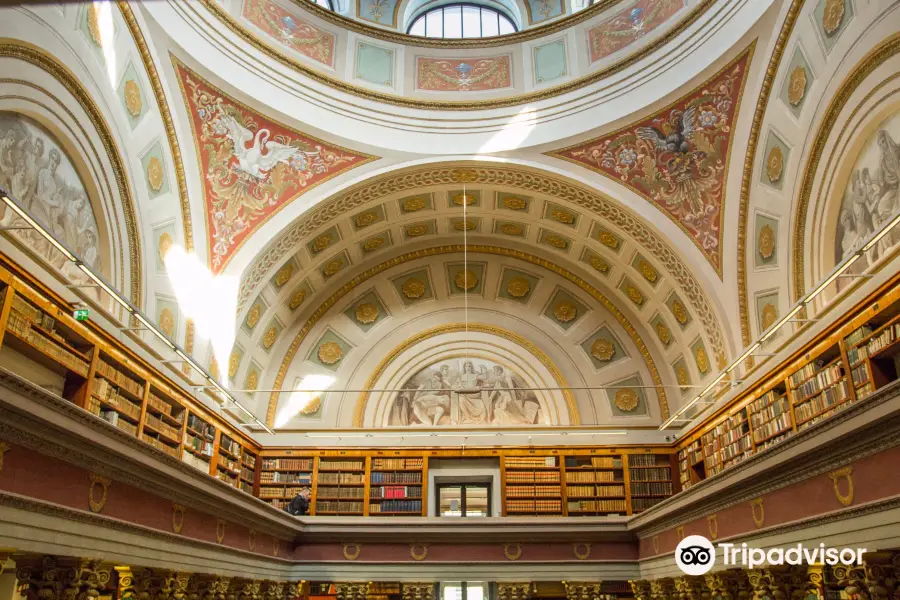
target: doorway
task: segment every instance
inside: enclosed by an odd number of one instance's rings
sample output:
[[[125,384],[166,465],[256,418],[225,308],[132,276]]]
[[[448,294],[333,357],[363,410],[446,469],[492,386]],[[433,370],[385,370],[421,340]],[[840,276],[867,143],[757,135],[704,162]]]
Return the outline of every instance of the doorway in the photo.
[[[439,585],[439,600],[490,600],[490,590],[488,582],[457,581],[459,582],[441,582]]]
[[[447,517],[486,517],[491,515],[491,502],[490,483],[442,483],[437,485],[436,499],[437,503],[436,512],[438,516]]]

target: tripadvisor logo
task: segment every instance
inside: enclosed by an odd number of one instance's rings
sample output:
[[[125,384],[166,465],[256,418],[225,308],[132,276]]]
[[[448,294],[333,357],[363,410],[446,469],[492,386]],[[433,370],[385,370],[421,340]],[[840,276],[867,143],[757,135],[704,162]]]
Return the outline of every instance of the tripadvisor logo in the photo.
[[[771,548],[767,550],[760,548],[750,547],[745,543],[738,545],[730,543],[721,543],[717,545],[721,553],[722,565],[728,567],[741,566],[751,569],[762,566],[795,565],[823,563],[832,566],[840,564],[848,566],[861,565],[867,548],[829,548],[823,543],[813,547],[805,547],[801,544],[782,548]],[[676,548],[675,553],[676,565],[687,575],[702,575],[710,571],[716,563],[716,547],[705,537],[698,535],[691,535],[683,539]]]

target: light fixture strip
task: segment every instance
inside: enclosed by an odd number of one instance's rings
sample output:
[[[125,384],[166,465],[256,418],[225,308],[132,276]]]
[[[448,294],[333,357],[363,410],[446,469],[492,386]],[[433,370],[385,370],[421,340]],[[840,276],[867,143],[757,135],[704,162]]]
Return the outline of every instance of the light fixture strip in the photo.
[[[142,314],[135,312],[134,315],[137,320],[141,322],[144,327],[152,333],[171,349],[175,348],[174,344],[148,320],[144,318]]]

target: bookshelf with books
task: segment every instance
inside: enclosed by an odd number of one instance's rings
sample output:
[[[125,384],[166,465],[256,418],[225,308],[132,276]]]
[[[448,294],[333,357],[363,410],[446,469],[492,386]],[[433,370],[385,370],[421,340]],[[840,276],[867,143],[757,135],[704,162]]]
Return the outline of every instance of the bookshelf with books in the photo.
[[[124,357],[101,351],[94,366],[90,396],[85,407],[88,411],[100,417],[133,436],[138,437],[142,418],[146,388],[146,383],[143,378],[143,373],[139,373]]]
[[[791,373],[788,377],[788,388],[797,429],[799,431],[825,419],[850,405],[855,397],[848,382],[848,372],[839,346],[835,344],[828,347],[813,359]]]
[[[628,467],[631,514],[638,514],[658,504],[675,493],[676,489],[672,477],[673,470],[671,454],[631,454],[624,457]]]
[[[617,514],[624,515],[628,513],[626,488],[628,484],[625,473],[626,466],[621,455],[590,456],[574,455],[564,457],[565,496],[565,508],[567,516],[599,516]]]
[[[211,474],[219,479],[236,488],[240,488],[241,458],[242,449],[239,443],[222,431],[216,431],[217,438],[214,445],[215,449],[215,459],[212,463],[211,468]]]
[[[748,413],[755,451],[759,451],[780,442],[788,435],[793,432],[794,419],[791,405],[786,392],[786,384],[780,380],[776,385],[750,402],[746,407]]]
[[[556,456],[507,456],[501,457],[501,482],[503,489],[503,516],[560,516],[564,515],[563,488],[560,466],[560,458]]]
[[[862,400],[878,389],[897,379],[898,375],[898,361],[900,354],[900,306],[893,305],[874,315],[843,339],[850,372],[850,376],[856,400]]]
[[[704,479],[706,475],[705,471],[704,454],[702,440],[698,438],[685,447],[680,450],[677,454],[679,473],[679,479],[682,489],[686,489],[691,486]]]
[[[368,494],[367,481],[369,457],[361,456],[347,457],[341,456],[337,457],[330,456],[317,458],[314,476],[313,499],[314,515],[350,515],[363,516],[367,511],[367,498]]]
[[[259,459],[257,454],[249,449],[245,445],[242,449],[239,484],[241,490],[249,494],[255,494],[256,486],[257,464]]]
[[[369,476],[369,489],[368,514],[382,516],[402,516],[425,515],[426,499],[425,491],[427,480],[427,457],[394,457],[390,458],[372,457]]]
[[[315,458],[311,456],[306,456],[299,452],[287,450],[274,454],[267,454],[257,458],[259,462],[259,498],[276,508],[283,509],[302,488],[312,486],[315,469]]]
[[[707,476],[715,474],[727,468],[744,460],[753,453],[753,441],[752,443],[747,407],[736,410],[713,426],[709,431],[702,436],[704,459],[704,466]]]
[[[186,410],[181,402],[175,399],[171,389],[160,384],[151,382],[147,395],[140,437],[143,441],[176,458],[181,458],[181,441],[184,436]]]
[[[213,463],[216,433],[216,428],[193,412],[189,410],[184,435],[184,451],[182,455],[182,461],[206,473],[210,473]]]

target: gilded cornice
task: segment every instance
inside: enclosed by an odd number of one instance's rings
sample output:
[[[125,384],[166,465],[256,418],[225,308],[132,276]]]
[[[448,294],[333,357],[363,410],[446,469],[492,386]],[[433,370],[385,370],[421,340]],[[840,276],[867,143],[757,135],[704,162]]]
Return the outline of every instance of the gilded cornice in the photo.
[[[792,254],[794,258],[792,266],[793,300],[799,300],[805,293],[805,238],[807,215],[810,199],[824,149],[838,118],[852,95],[872,72],[900,51],[900,34],[895,34],[882,42],[864,57],[841,84],[828,106],[821,121],[812,144],[800,187],[793,220],[794,224],[792,246]],[[853,109],[855,114],[864,103],[861,103]]]
[[[534,356],[549,371],[557,386],[567,388],[568,384],[565,378],[550,358],[539,348],[523,337],[500,327],[477,323],[457,323],[437,326],[420,332],[409,338],[389,352],[379,363],[370,375],[365,385],[366,390],[372,389],[390,364],[404,352],[413,346],[434,336],[463,331],[485,333],[507,340],[519,346]],[[366,406],[370,395],[370,391],[363,391],[358,397],[354,414],[354,427],[363,427]],[[572,390],[564,389],[563,394],[565,398],[571,425],[576,426],[580,424],[579,414]],[[667,410],[664,406],[664,396],[660,396],[660,412]]]
[[[434,101],[413,99],[360,87],[330,76],[292,58],[280,50],[252,34],[213,0],[202,0],[202,4],[222,23],[243,40],[267,56],[313,80],[345,93],[377,102],[427,110],[484,110],[514,106],[543,100],[573,91],[598,82],[633,65],[673,40],[691,26],[716,0],[703,0],[680,21],[663,35],[622,60],[593,72],[581,78],[537,91],[518,95],[479,101]],[[512,35],[495,38],[480,38],[476,41],[425,40],[365,25],[309,3],[302,7],[324,19],[337,19],[340,26],[352,30],[359,28],[365,35],[391,42],[409,45],[414,41],[418,45],[453,48],[456,43],[468,48],[470,43],[480,48],[514,43]],[[547,35],[591,17],[601,10],[597,4],[567,18],[521,32],[522,41],[538,35]],[[183,4],[183,10],[190,10],[212,31],[216,26],[188,4]]]
[[[496,246],[454,244],[423,249],[402,254],[368,269],[346,282],[334,292],[312,313],[293,339],[283,358],[273,384],[267,409],[266,420],[269,427],[274,426],[275,414],[281,390],[288,370],[300,346],[312,329],[340,299],[353,291],[356,287],[375,276],[404,263],[428,257],[459,253],[463,252],[489,254],[518,259],[548,270],[571,282],[598,302],[613,315],[632,340],[640,353],[655,385],[659,386],[663,385],[660,375],[655,363],[642,339],[629,320],[605,295],[586,281],[570,271],[551,261],[517,250]],[[663,420],[669,417],[669,411],[664,388],[660,387],[657,393]]]
[[[737,262],[739,308],[742,344],[746,348],[751,342],[751,334],[749,316],[749,299],[747,295],[747,273],[746,234],[748,225],[749,203],[753,169],[761,128],[779,66],[783,57],[787,42],[793,30],[805,0],[793,0],[788,10],[777,38],[765,72],[754,114],[748,139],[741,184],[739,210],[737,240],[738,245]],[[745,360],[747,369],[753,366],[752,357]]]
[[[135,204],[121,154],[99,107],[75,75],[51,55],[37,48],[16,40],[4,39],[0,45],[0,57],[11,58],[32,64],[48,73],[73,95],[87,115],[101,140],[113,170],[113,174],[122,204],[128,241],[129,259],[130,301],[140,309],[142,305],[142,286],[143,280],[141,250],[141,240],[137,225]],[[120,264],[124,264],[124,249],[120,248]],[[61,107],[65,105],[54,98]]]
[[[404,171],[368,181],[319,204],[278,237],[269,247],[262,251],[243,277],[238,297],[238,311],[248,301],[253,290],[284,257],[296,251],[302,240],[335,219],[339,218],[364,205],[389,195],[429,186],[458,184],[464,174],[467,184],[501,186],[549,196],[560,202],[569,202],[586,210],[590,215],[622,230],[658,260],[683,291],[691,306],[697,314],[716,357],[728,355],[719,322],[702,288],[683,261],[660,235],[644,223],[643,219],[631,211],[591,190],[539,172],[507,167],[489,166],[438,166]]]
[[[176,133],[171,111],[166,98],[164,89],[152,55],[130,5],[126,0],[119,0],[118,5],[127,27],[137,48],[152,88],[157,104],[159,114],[163,122],[170,149],[178,186],[182,220],[185,250],[189,253],[193,251],[193,233],[190,206],[182,155]]]

